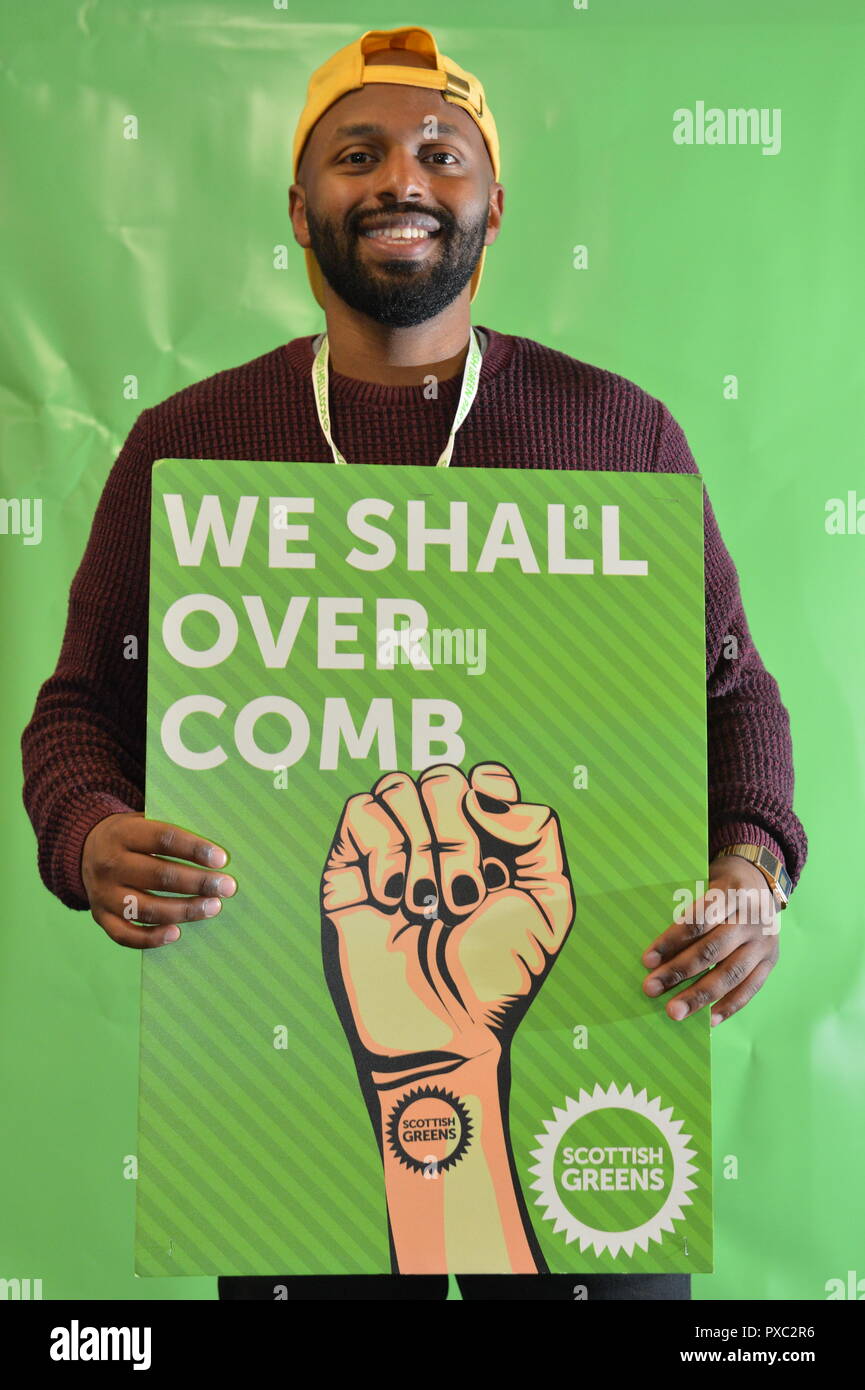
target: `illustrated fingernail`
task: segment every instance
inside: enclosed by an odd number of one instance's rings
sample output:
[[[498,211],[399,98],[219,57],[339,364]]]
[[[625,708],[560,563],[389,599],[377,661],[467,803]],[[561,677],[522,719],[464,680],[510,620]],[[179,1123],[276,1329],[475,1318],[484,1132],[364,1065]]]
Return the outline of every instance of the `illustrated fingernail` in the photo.
[[[421,910],[425,904],[426,900],[436,896],[436,886],[432,880],[426,878],[418,881],[415,886],[414,891],[414,901],[417,906],[417,910]]]
[[[401,873],[393,873],[387,881],[384,888],[385,897],[401,897],[404,888],[405,876]]]
[[[643,960],[647,967],[652,968],[661,963],[661,954],[656,950],[652,950],[644,955]]]
[[[658,978],[647,980],[646,991],[649,995],[655,996],[663,991],[663,985],[661,980]]]
[[[487,887],[493,889],[502,885],[506,880],[506,875],[501,865],[494,863],[489,863],[483,865],[483,874],[485,883]]]
[[[168,943],[175,941],[179,938],[180,934],[179,928],[175,926],[170,926],[163,935],[163,942]]]
[[[476,884],[470,876],[463,874],[457,876],[452,885],[453,900],[457,906],[467,905],[477,901],[479,896],[479,892]]]
[[[203,907],[204,914],[209,917],[215,915],[221,910],[221,901],[217,898],[210,898],[205,900]]]

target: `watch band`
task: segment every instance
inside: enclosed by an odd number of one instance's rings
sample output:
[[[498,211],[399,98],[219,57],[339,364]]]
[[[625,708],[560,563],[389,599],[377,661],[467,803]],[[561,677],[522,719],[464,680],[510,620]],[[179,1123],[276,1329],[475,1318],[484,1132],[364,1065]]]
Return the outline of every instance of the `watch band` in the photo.
[[[736,855],[746,858],[758,868],[766,879],[772,891],[777,906],[780,910],[787,906],[792,890],[792,882],[783,862],[765,846],[745,843],[726,846],[718,851],[718,855]]]

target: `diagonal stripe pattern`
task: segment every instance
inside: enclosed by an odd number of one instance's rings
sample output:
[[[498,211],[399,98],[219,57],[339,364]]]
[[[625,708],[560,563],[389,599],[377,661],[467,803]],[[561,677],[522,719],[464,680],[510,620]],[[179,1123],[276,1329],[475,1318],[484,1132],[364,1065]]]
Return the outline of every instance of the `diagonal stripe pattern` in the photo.
[[[529,1210],[531,1152],[542,1121],[580,1087],[632,1084],[671,1105],[692,1138],[697,1186],[676,1234],[633,1257],[580,1255],[534,1216],[535,1231],[551,1272],[707,1271],[712,1265],[708,1010],[679,1026],[642,992],[642,952],[672,920],[675,891],[706,878],[706,721],[702,482],[693,475],[466,468],[448,469],[187,460],[162,461],[153,468],[146,815],[185,826],[225,846],[240,890],[212,921],[187,924],[177,944],[143,954],[136,1269],[140,1275],[374,1273],[390,1269],[381,1162],[351,1057],[324,979],[320,954],[319,879],[342,805],[381,776],[377,755],[352,760],[343,746],[336,771],[319,767],[325,699],[344,697],[359,730],[371,699],[393,700],[398,767],[411,773],[411,700],[447,699],[461,707],[466,770],[479,761],[503,762],[514,771],[523,800],[551,805],[558,813],[577,904],[576,924],[515,1036],[511,1058],[510,1123],[514,1160]],[[376,599],[411,599],[426,606],[432,628],[486,629],[486,671],[474,676],[458,665],[376,671]],[[249,766],[234,745],[234,720],[246,704],[267,694],[296,701],[310,721],[309,749],[281,776]],[[241,496],[260,498],[242,565],[222,568],[209,540],[199,566],[179,565],[162,494],[182,494],[190,533],[203,495],[218,494],[229,533]],[[173,602],[192,592],[222,598],[238,619],[237,645],[222,664],[201,669],[182,665],[165,649],[161,625]],[[430,546],[425,570],[406,568],[406,498],[423,498],[427,527],[447,526],[451,501],[469,505],[468,566],[451,573],[445,546]],[[338,650],[364,653],[364,669],[317,669],[316,603],[319,596],[362,597],[363,611],[338,618],[358,632]],[[203,772],[178,767],[161,745],[161,720],[175,701],[195,693],[225,702],[224,715],[191,714],[182,725],[186,746],[199,752],[221,745],[225,761]],[[394,506],[390,518],[374,520],[397,544],[393,564],[371,572],[345,563],[350,547],[372,549],[347,529],[347,508],[365,498],[383,498]],[[307,541],[287,541],[287,549],[315,552],[314,568],[270,567],[267,522],[270,497],[313,497],[314,512],[290,518],[310,527]],[[501,558],[490,574],[476,569],[490,521],[502,501],[518,505],[540,569],[526,574],[514,558]],[[259,594],[275,635],[294,594],[311,600],[284,670],[265,667],[242,598]],[[547,506],[565,505],[567,554],[595,560],[591,576],[547,573]],[[619,507],[621,556],[648,560],[647,577],[602,574],[601,506]],[[208,649],[218,634],[213,616],[194,612],[182,624],[183,639],[193,648]],[[273,754],[286,743],[286,722],[268,713],[255,726],[259,747]],[[587,508],[587,529],[569,525],[577,506]]]

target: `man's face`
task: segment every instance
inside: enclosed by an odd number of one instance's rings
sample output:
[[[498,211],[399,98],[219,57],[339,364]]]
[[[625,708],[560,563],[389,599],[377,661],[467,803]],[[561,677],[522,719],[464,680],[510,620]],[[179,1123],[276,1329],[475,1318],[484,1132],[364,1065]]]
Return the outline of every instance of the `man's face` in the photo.
[[[293,189],[304,188],[305,205],[294,199],[292,218],[298,240],[312,249],[330,286],[349,306],[382,324],[407,327],[425,322],[445,309],[468,285],[484,246],[498,235],[503,191],[495,181],[482,135],[469,115],[433,90],[382,83],[345,95],[313,127]],[[381,234],[395,229],[403,233],[398,241]]]

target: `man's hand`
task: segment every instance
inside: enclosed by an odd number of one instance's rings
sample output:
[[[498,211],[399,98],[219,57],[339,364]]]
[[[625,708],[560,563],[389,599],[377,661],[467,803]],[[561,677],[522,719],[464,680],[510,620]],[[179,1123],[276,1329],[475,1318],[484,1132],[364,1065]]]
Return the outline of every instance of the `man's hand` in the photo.
[[[652,971],[643,982],[643,990],[654,997],[706,970],[699,981],[686,988],[667,1003],[666,1012],[671,1019],[680,1020],[711,1003],[711,1024],[720,1023],[747,1004],[760,988],[779,957],[778,924],[773,897],[764,876],[752,863],[737,855],[716,856],[709,868],[709,881],[706,896],[695,901],[643,954],[643,964]]]
[[[212,917],[221,909],[221,897],[234,895],[237,885],[233,877],[215,872],[227,862],[228,856],[222,848],[174,824],[148,819],[140,811],[109,814],[92,828],[83,845],[81,872],[93,918],[117,944],[144,950],[176,940],[181,934],[177,923]],[[154,897],[156,891],[194,895],[189,897]],[[189,861],[188,865],[157,857],[162,854]]]

